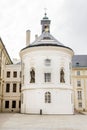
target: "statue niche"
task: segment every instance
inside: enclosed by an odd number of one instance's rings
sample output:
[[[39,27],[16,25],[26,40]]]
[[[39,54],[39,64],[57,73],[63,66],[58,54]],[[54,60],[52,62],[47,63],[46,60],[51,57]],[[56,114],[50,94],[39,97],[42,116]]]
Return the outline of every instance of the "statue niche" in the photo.
[[[31,76],[30,83],[35,83],[35,71],[32,69],[30,72],[30,78]]]
[[[61,69],[60,74],[60,81],[61,83],[65,83],[64,77],[64,73],[63,69]]]

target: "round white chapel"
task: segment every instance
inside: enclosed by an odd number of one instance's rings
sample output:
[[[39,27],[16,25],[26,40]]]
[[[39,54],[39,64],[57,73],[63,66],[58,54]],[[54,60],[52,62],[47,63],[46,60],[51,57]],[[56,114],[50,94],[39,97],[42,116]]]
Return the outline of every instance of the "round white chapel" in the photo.
[[[34,42],[32,43],[30,43],[30,33],[29,29],[26,33],[26,47],[24,48],[20,51],[20,55],[22,63],[22,80],[21,99],[21,113],[38,114],[73,114],[74,112],[73,99],[73,87],[71,84],[71,80],[72,62],[73,50],[70,48],[65,46],[53,37],[50,33],[50,25],[51,21],[48,18],[46,12],[45,15],[41,21],[42,31],[41,35],[38,37],[36,34],[36,38]]]

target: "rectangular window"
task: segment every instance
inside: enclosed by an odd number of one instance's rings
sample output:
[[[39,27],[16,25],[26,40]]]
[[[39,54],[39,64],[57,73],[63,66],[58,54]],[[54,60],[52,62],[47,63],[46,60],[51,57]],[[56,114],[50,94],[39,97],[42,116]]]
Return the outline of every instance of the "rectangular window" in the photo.
[[[10,92],[10,84],[8,82],[6,85],[6,92]]]
[[[77,82],[77,86],[81,86],[81,81],[79,79]]]
[[[5,101],[5,108],[9,108],[9,101]]]
[[[7,78],[11,77],[10,76],[10,71],[7,71]]]
[[[78,100],[82,100],[82,91],[77,91],[78,96]]]
[[[16,78],[17,76],[17,71],[14,71],[13,73],[13,77]]]
[[[77,75],[79,76],[80,75],[80,71],[77,71]]]
[[[12,101],[12,108],[16,108],[16,101]]]
[[[82,102],[79,102],[78,105],[81,109],[82,107]]]
[[[13,86],[13,92],[16,92],[17,84],[14,83]]]
[[[45,82],[51,82],[51,73],[44,73],[44,78]]]

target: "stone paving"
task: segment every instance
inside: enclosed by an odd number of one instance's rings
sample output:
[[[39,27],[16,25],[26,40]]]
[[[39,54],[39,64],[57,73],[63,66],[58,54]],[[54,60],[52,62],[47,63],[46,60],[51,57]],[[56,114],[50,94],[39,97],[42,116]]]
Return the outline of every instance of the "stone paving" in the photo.
[[[0,130],[87,130],[87,115],[80,115],[82,114],[74,115],[35,115],[21,114],[17,113],[13,114],[7,113],[0,113]]]

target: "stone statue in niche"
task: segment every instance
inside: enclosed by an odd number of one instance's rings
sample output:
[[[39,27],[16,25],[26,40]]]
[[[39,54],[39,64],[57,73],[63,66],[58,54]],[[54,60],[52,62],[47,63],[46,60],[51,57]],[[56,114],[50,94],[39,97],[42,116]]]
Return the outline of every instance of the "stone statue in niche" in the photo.
[[[35,71],[32,69],[30,72],[30,78],[31,76],[30,83],[35,83]]]
[[[65,83],[64,77],[64,73],[63,69],[61,69],[60,74],[60,81],[61,83]]]

